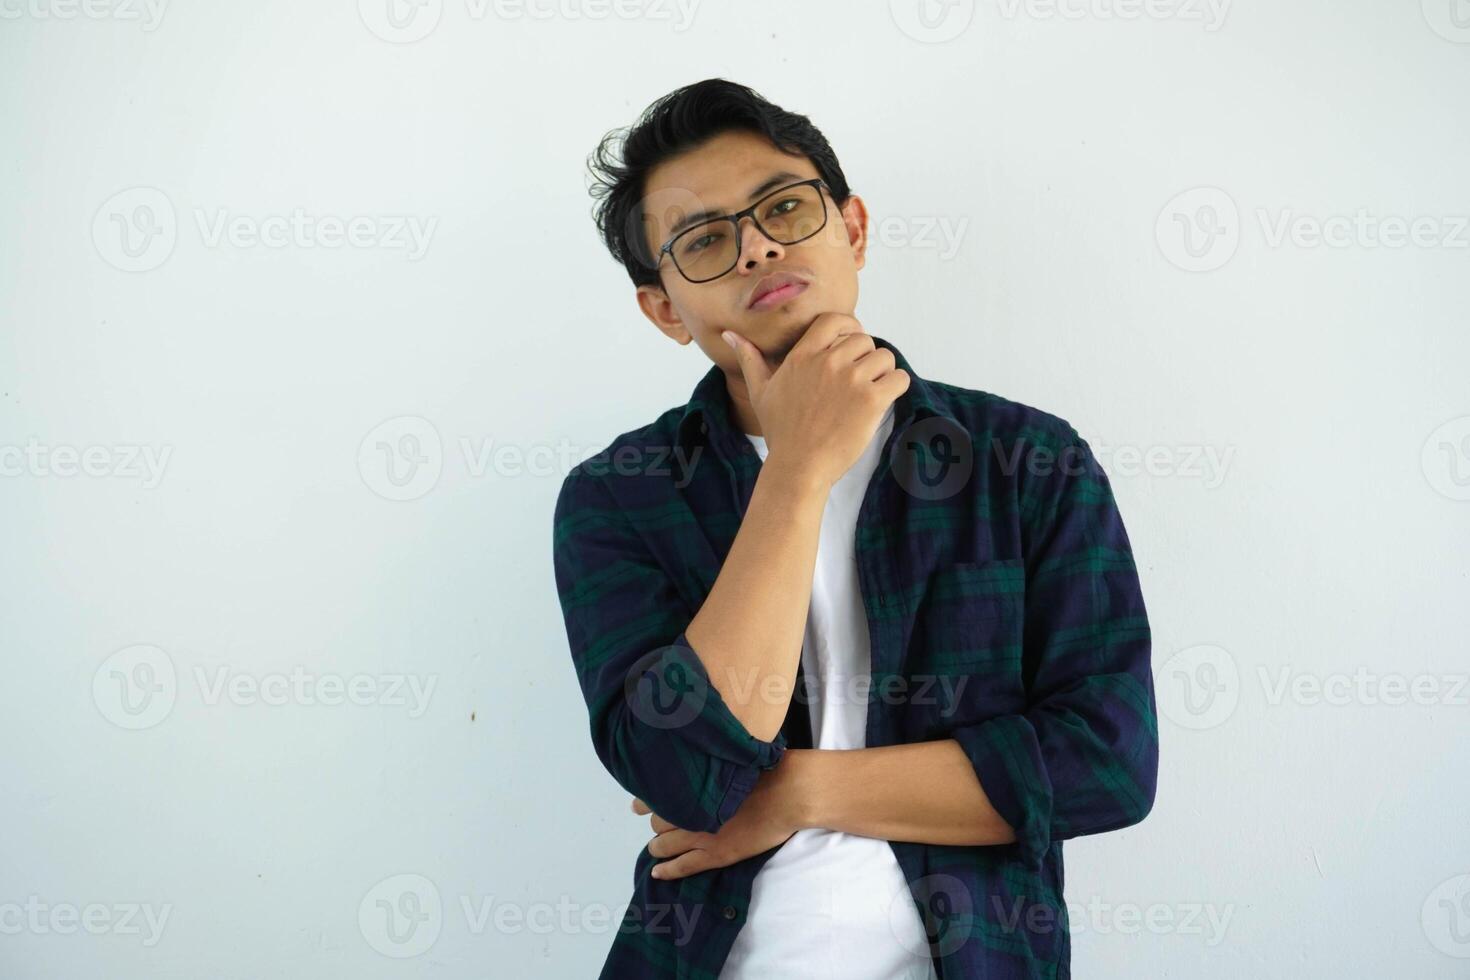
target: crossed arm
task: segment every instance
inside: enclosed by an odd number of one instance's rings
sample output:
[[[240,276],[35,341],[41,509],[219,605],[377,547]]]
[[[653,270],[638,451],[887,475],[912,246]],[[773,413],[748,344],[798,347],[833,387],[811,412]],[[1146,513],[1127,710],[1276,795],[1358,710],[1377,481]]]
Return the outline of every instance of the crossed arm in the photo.
[[[656,878],[673,879],[735,863],[779,845],[799,829],[822,828],[882,839],[946,845],[988,845],[1014,842],[1015,832],[990,803],[962,746],[948,737],[936,741],[851,750],[788,749],[774,768],[763,773],[749,796],[731,818],[714,833],[685,830],[652,813],[644,802],[634,798],[633,812],[649,815],[655,835],[647,847],[651,856],[668,859],[651,869]]]
[[[935,741],[843,751],[789,749],[754,690],[765,685],[726,682],[742,644],[730,644],[728,629],[701,629],[680,614],[684,601],[606,483],[576,474],[566,482],[556,510],[555,567],[575,665],[588,704],[593,744],[606,768],[635,799],[634,811],[649,814],[657,836],[648,849],[671,878],[730,863],[777,846],[799,828],[822,827],[870,837],[945,845],[1013,845],[1013,856],[1026,867],[1038,869],[1053,842],[1130,826],[1146,817],[1154,802],[1159,743],[1150,660],[1150,632],[1131,549],[1106,476],[1083,439],[1069,428],[1051,448],[1052,459],[1070,452],[1066,465],[1028,467],[1017,488],[1022,553],[1026,568],[1024,651],[1026,709],[957,726]],[[788,663],[764,662],[755,679],[785,692]],[[708,670],[702,652],[716,636],[726,636],[724,648]],[[632,479],[619,489],[636,508],[643,485]],[[731,591],[725,600],[738,606],[745,596]],[[748,549],[747,562],[759,566],[762,557]]]

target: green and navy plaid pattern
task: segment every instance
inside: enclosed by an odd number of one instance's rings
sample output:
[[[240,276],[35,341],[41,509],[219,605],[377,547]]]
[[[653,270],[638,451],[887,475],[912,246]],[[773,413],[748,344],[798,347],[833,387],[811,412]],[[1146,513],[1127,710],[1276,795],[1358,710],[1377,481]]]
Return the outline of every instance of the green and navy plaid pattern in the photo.
[[[874,336],[911,378],[861,507],[854,544],[871,645],[866,745],[877,746],[953,738],[962,746],[992,804],[1017,832],[1015,844],[950,847],[892,841],[941,978],[1069,978],[1070,944],[1064,895],[1063,840],[1134,825],[1150,812],[1155,794],[1158,749],[1148,621],[1131,549],[1107,476],[1076,428],[1054,415],[984,392],[922,379],[891,343]],[[747,508],[762,461],[732,420],[723,373],[713,365],[687,401],[572,468],[562,485],[554,514],[553,565],[575,672],[587,705],[593,748],[616,782],[680,828],[716,831],[788,748],[812,746],[802,674],[783,729],[771,743],[752,737],[721,699],[684,632],[711,589]],[[634,893],[600,977],[715,980],[748,912],[753,880],[774,849],[727,867],[665,882],[649,877],[656,860],[643,849],[634,864]]]

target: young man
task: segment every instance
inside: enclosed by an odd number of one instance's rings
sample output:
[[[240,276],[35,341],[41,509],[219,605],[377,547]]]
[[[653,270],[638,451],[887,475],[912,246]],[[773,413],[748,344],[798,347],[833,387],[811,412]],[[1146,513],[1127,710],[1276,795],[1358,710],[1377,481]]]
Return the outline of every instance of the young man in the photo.
[[[596,753],[656,834],[635,862],[634,895],[601,974],[605,978],[1065,978],[1071,974],[1061,841],[1133,825],[1153,807],[1158,743],[1147,618],[1130,546],[1107,479],[1084,439],[1063,419],[995,395],[919,377],[893,343],[868,333],[854,316],[867,242],[867,214],[826,140],[806,117],[777,108],[746,87],[715,78],[677,90],[652,105],[613,152],[610,133],[593,157],[599,232],[633,279],[640,310],[671,341],[696,344],[713,363],[686,403],[625,434],[568,473],[554,511],[554,572]]]

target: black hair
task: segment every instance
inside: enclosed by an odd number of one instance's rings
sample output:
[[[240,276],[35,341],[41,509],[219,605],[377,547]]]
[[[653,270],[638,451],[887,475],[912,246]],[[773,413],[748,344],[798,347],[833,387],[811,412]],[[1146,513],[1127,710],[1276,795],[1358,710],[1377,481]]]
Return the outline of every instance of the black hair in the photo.
[[[647,175],[657,165],[732,129],[762,134],[784,152],[805,155],[815,167],[839,207],[847,202],[851,192],[836,156],[826,138],[807,117],[776,106],[748,87],[722,78],[710,78],[673,90],[650,105],[632,126],[607,133],[587,160],[594,179],[589,191],[597,201],[592,214],[599,233],[612,256],[623,264],[635,285],[657,285],[660,281],[654,257],[644,236],[643,200]]]

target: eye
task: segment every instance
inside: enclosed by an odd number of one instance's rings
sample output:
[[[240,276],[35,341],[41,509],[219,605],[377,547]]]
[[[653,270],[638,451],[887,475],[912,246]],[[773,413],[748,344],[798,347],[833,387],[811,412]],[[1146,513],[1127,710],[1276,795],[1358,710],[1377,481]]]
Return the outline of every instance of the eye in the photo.
[[[800,206],[802,202],[799,198],[791,197],[782,200],[773,205],[769,210],[768,214],[775,215],[784,214]],[[787,205],[791,205],[791,207],[784,207]]]
[[[685,247],[685,252],[694,252],[701,251],[709,246],[717,236],[710,234],[695,236]]]

